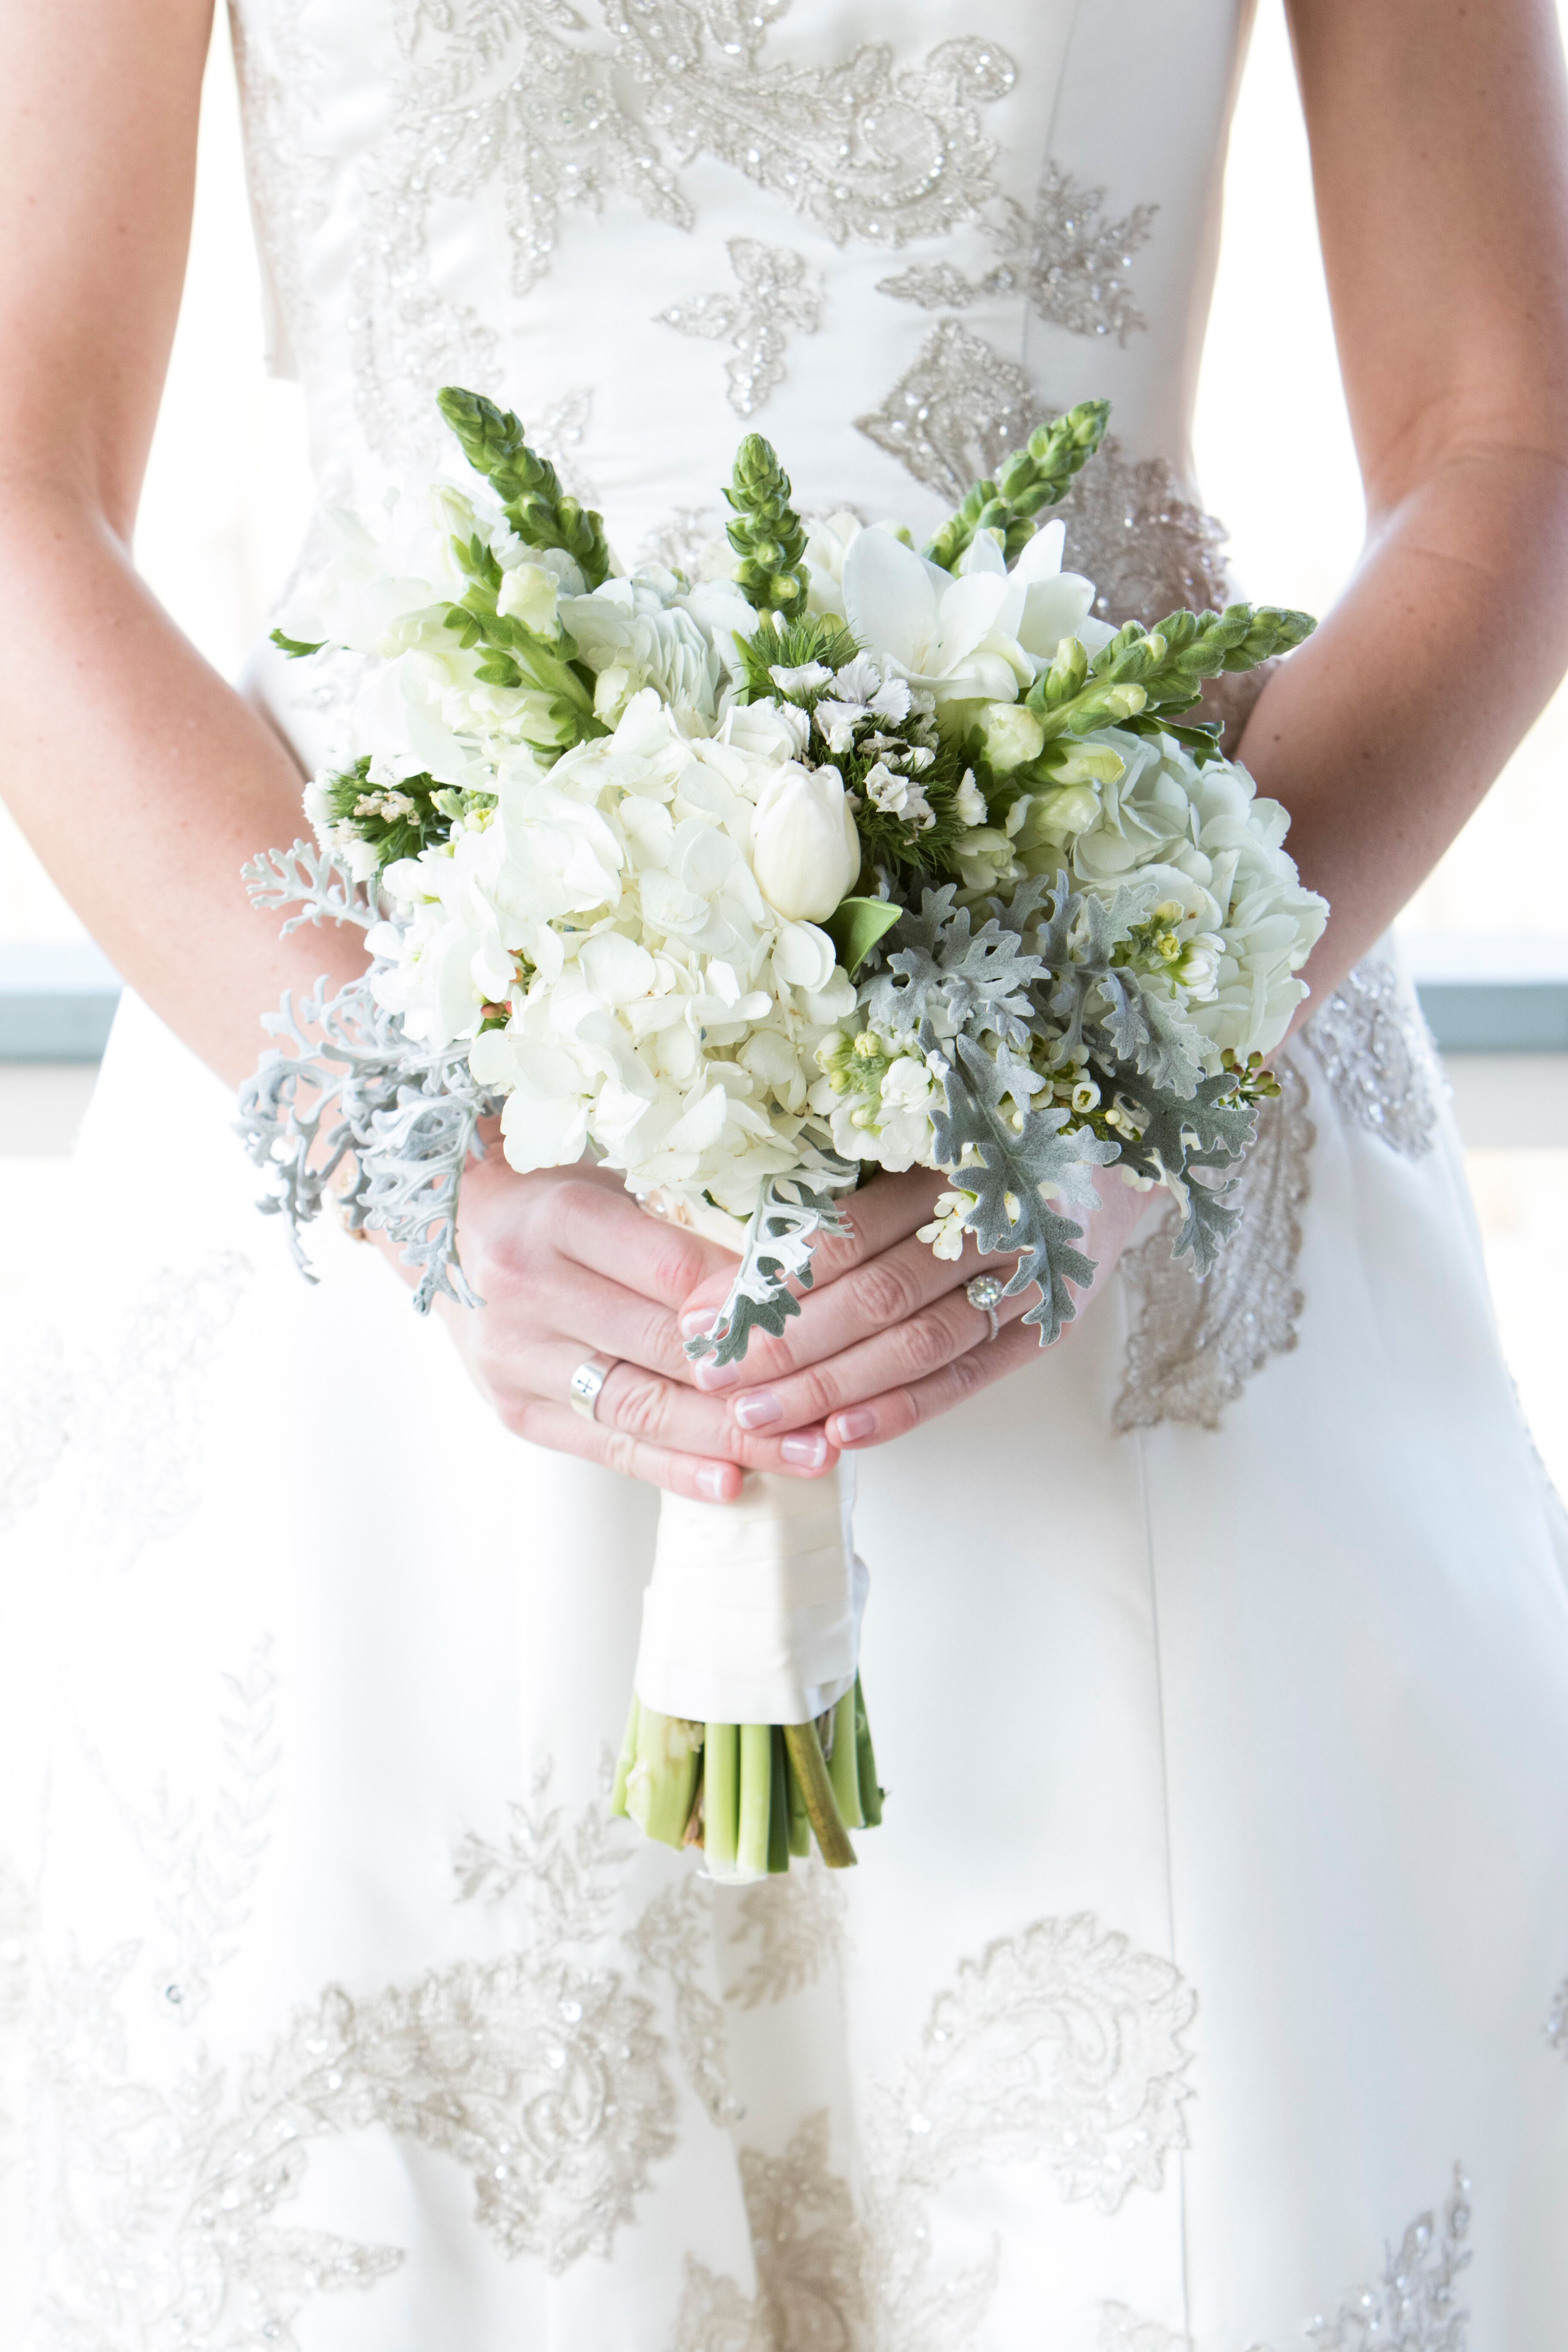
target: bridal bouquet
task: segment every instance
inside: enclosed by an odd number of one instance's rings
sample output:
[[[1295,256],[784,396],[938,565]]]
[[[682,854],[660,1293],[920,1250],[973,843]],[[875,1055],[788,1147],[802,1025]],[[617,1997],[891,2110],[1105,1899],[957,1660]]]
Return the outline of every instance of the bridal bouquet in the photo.
[[[874,1170],[940,1169],[949,1181],[922,1235],[941,1256],[1003,1255],[1043,1344],[1056,1339],[1093,1272],[1069,1211],[1096,1205],[1098,1171],[1174,1195],[1174,1249],[1204,1275],[1237,1214],[1227,1193],[1326,913],[1281,847],[1289,819],[1191,714],[1205,679],[1289,650],[1312,627],[1306,615],[1243,604],[1115,629],[1093,615],[1093,583],[1061,569],[1063,526],[1037,524],[1099,446],[1108,406],[1089,402],[1041,427],[919,549],[900,527],[800,516],[771,446],[749,436],[726,493],[732,519],[690,575],[658,565],[619,573],[597,517],[565,496],[510,413],[452,389],[439,402],[472,474],[393,506],[379,530],[346,515],[309,615],[275,641],[297,657],[335,644],[374,657],[349,757],[307,789],[313,835],[247,870],[259,903],[365,926],[371,965],[362,982],[268,1017],[295,1050],[269,1052],[244,1093],[244,1132],[295,1233],[337,1192],[352,1225],[384,1230],[419,1270],[418,1307],[440,1293],[474,1304],[455,1245],[458,1190],[479,1118],[498,1115],[506,1158],[521,1171],[595,1157],[657,1211],[731,1240],[738,1261],[728,1299],[693,1349],[731,1362],[798,1311],[816,1235],[841,1228],[843,1196]],[[857,1664],[866,1577],[849,1541],[847,1481],[753,1477],[732,1507],[666,1498],[615,1803],[657,1838],[700,1845],[719,1877],[784,1869],[814,1834],[830,1864],[854,1861],[847,1831],[879,1819],[881,1799]],[[970,1288],[978,1305],[1005,1296],[999,1276]]]

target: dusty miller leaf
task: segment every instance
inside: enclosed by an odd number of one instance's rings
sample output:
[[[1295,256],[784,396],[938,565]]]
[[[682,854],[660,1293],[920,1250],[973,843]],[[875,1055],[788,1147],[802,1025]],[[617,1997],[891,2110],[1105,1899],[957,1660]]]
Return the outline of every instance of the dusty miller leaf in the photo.
[[[810,1256],[819,1234],[841,1234],[848,1229],[833,1196],[836,1191],[853,1184],[858,1171],[851,1162],[829,1159],[816,1188],[800,1178],[774,1177],[764,1190],[747,1227],[740,1262],[731,1290],[709,1329],[686,1342],[687,1353],[696,1360],[711,1354],[720,1368],[743,1360],[753,1330],[781,1337],[788,1318],[800,1313],[799,1303],[788,1287],[792,1280],[809,1289],[814,1280]]]
[[[937,1155],[941,1163],[976,1200],[965,1221],[984,1253],[1019,1254],[1005,1291],[1014,1295],[1035,1284],[1042,1296],[1023,1319],[1040,1328],[1043,1345],[1055,1340],[1076,1311],[1067,1283],[1086,1286],[1092,1279],[1095,1263],[1071,1245],[1082,1236],[1082,1228],[1051,1208],[1041,1193],[1045,1184],[1089,1208],[1100,1204],[1089,1170],[1117,1158],[1117,1147],[1083,1130],[1067,1137],[1061,1131],[1071,1114],[1061,1108],[1036,1112],[1022,1108],[1039,1083],[1028,1067],[1004,1055],[994,1058],[964,1035],[954,1040],[954,1059],[940,1059],[946,1108],[932,1111]],[[1001,1106],[1010,1098],[1022,1112],[1021,1129]]]

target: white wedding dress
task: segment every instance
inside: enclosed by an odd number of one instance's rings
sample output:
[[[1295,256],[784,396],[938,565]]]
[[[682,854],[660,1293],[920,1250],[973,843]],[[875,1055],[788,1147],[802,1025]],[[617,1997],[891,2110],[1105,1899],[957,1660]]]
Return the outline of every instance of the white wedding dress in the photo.
[[[1557,1512],[1503,1369],[1444,1087],[1391,951],[1377,953],[1291,1049],[1248,1176],[1243,1237],[1203,1289],[1147,1242],[1067,1342],[931,1431],[861,1459],[858,1538],[874,1573],[864,1664],[889,1803],[856,1870],[722,1890],[605,1811],[605,1755],[622,1727],[657,1497],[504,1434],[373,1255],[323,1232],[311,1289],[254,1201],[223,1089],[132,1000],[121,1013],[74,1170],[68,1265],[42,1268],[33,1352],[5,1370],[0,1677],[3,2341],[61,2352],[1551,2352],[1568,2294],[1568,1612]],[[805,504],[931,520],[1047,410],[1108,394],[1115,437],[1068,508],[1069,555],[1121,615],[1220,595],[1218,535],[1194,502],[1186,442],[1247,0],[242,0],[249,149],[279,358],[305,380],[324,488],[435,451],[434,388],[457,380],[509,401],[604,511],[624,558],[702,535],[742,431],[773,438]],[[353,679],[267,661],[258,685],[307,761]]]

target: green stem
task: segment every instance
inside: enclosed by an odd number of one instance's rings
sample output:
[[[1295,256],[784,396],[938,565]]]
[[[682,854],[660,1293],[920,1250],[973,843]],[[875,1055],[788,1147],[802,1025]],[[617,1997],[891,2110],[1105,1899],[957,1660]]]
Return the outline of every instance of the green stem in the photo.
[[[868,1826],[879,1825],[882,1818],[883,1792],[878,1781],[873,1744],[860,1679],[858,1673],[855,1687],[855,1721],[859,1793],[865,1822]]]
[[[833,1711],[832,1749],[828,1764],[828,1772],[838,1816],[847,1828],[864,1827],[864,1815],[860,1801],[858,1751],[855,1720],[855,1696],[853,1688],[840,1698]]]
[[[804,1859],[809,1855],[811,1839],[810,1825],[799,1780],[785,1741],[784,1748],[789,1851],[792,1856]]]
[[[858,1858],[836,1808],[831,1783],[815,1723],[784,1726],[784,1742],[799,1782],[805,1809],[824,1860],[829,1868],[853,1866]]]
[[[771,1874],[787,1873],[790,1864],[786,1770],[786,1750],[781,1726],[773,1726],[771,1743],[772,1759],[770,1800],[768,1868]]]
[[[735,1866],[739,1817],[740,1784],[740,1732],[734,1725],[709,1724],[706,1727],[704,1756],[704,1843],[710,1868],[718,1874],[732,1874]]]
[[[758,1878],[767,1874],[773,1771],[773,1726],[744,1725],[739,1727],[740,1780],[736,1861],[739,1873]]]
[[[614,1776],[610,1803],[612,1813],[625,1817],[628,1811],[626,1794],[627,1779],[637,1757],[639,1712],[639,1702],[634,1690]]]
[[[638,1710],[636,1760],[627,1775],[626,1800],[627,1812],[647,1836],[679,1848],[683,1845],[696,1790],[703,1727],[683,1718],[668,1717],[642,1705]]]

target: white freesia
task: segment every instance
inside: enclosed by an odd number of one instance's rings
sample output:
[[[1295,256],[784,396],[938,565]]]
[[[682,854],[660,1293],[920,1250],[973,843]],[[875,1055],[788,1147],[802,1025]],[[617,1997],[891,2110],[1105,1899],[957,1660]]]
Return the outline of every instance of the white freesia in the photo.
[[[824,922],[853,887],[862,861],[859,840],[839,772],[829,765],[811,771],[792,761],[774,772],[758,799],[752,821],[752,864],[760,886],[773,906],[795,921]]]

